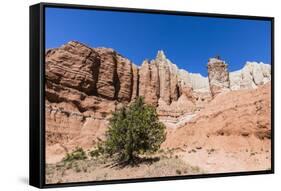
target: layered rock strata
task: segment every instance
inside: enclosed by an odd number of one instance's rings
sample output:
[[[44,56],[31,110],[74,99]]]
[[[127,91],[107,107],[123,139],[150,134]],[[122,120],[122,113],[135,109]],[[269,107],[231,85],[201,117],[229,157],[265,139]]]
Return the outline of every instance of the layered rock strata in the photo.
[[[241,70],[229,73],[225,62],[217,58],[210,59],[208,65],[208,77],[204,77],[199,74],[194,74],[179,68],[168,59],[166,57],[163,51],[158,51],[156,58],[152,60],[144,60],[140,67],[136,65],[129,60],[110,48],[91,48],[81,43],[72,41],[58,48],[50,49],[46,52],[45,78],[46,112],[46,134],[47,156],[52,156],[69,151],[78,146],[85,148],[89,148],[100,138],[102,138],[106,129],[111,113],[121,106],[129,104],[139,96],[144,96],[146,104],[155,105],[159,117],[167,126],[178,127],[187,123],[198,112],[204,109],[209,102],[217,95],[226,90],[252,89],[271,81],[271,70],[270,65],[260,63],[248,62]]]

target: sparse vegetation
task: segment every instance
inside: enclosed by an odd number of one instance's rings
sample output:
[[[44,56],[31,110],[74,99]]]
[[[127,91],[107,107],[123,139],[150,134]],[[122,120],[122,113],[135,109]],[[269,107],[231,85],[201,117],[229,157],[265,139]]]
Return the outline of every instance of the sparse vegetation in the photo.
[[[89,151],[89,155],[93,158],[95,158],[99,157],[103,154],[105,154],[105,148],[104,141],[103,143],[100,139],[99,141],[96,145],[96,146],[93,150]]]
[[[71,153],[67,153],[65,157],[63,158],[63,162],[71,162],[77,160],[83,160],[87,159],[87,156],[85,151],[80,147],[77,148],[73,151]]]
[[[183,160],[179,158],[168,158],[163,155],[159,159],[152,162],[149,160],[145,160],[137,166],[136,165],[123,167],[118,165],[114,165],[108,161],[105,165],[100,157],[95,159],[83,160],[77,160],[70,163],[66,163],[60,162],[59,168],[54,164],[47,164],[46,169],[47,170],[46,177],[48,183],[54,183],[74,181],[81,180],[108,180],[120,178],[124,179],[128,178],[149,177],[176,176],[182,175],[201,174],[205,172],[199,168],[195,166],[191,166]],[[71,168],[68,166],[71,165]],[[79,173],[79,176],[76,174]]]

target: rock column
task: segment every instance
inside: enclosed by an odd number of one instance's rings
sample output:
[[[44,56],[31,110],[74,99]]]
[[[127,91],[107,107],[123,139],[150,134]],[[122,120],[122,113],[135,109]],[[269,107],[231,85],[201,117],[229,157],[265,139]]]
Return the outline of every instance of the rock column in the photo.
[[[217,58],[210,58],[207,66],[208,68],[208,76],[211,93],[213,97],[220,93],[231,90],[230,89],[230,84],[229,77],[228,66],[225,62],[225,61],[220,60],[218,56]]]

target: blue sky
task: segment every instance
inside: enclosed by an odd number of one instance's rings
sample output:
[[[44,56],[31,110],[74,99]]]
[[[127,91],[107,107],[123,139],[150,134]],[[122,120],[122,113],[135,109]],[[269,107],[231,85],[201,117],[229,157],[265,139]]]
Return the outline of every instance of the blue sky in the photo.
[[[168,58],[179,67],[193,73],[200,73],[205,76],[207,75],[206,65],[209,58],[218,55],[229,64],[229,70],[232,71],[242,68],[246,61],[261,61],[269,64],[271,60],[271,26],[269,21],[236,19],[229,19],[205,17],[185,16],[120,12],[57,8],[46,8],[46,48],[54,48],[66,43],[71,40],[76,40],[86,44],[92,47],[108,47],[112,48],[138,65],[140,65],[144,59],[154,59],[158,50],[163,50]]]

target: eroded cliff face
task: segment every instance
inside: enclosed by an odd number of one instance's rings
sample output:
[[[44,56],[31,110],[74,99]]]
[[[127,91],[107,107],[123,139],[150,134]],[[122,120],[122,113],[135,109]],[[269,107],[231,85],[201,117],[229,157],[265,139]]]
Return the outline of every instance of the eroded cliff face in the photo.
[[[218,58],[210,58],[208,64],[208,76],[211,94],[214,96],[223,92],[228,91],[230,87],[229,74],[228,69],[228,65],[223,61]]]
[[[246,65],[240,70],[234,72],[230,72],[229,76],[230,80],[230,86],[231,90],[248,89],[254,89],[258,87],[271,81],[271,66],[267,64],[254,62],[246,62]]]
[[[127,104],[137,95],[137,68],[130,61],[111,49],[105,48],[91,48],[78,42],[71,41],[59,48],[48,50],[46,53],[46,66],[45,71],[46,81],[45,85],[46,99],[46,131],[47,157],[56,155],[60,152],[63,156],[64,153],[78,146],[82,146],[89,149],[98,139],[103,137],[111,113],[120,105]],[[54,160],[53,156],[52,158],[46,160]]]
[[[182,127],[170,132],[163,146],[168,147],[180,147],[185,144],[190,145],[196,145],[193,147],[204,146],[221,147],[221,145],[227,147],[227,144],[223,145],[225,141],[231,140],[232,141],[231,145],[233,146],[232,151],[240,147],[238,146],[243,144],[245,148],[255,138],[258,140],[259,144],[268,143],[271,136],[271,84],[270,82],[255,89],[244,89],[226,92],[218,95],[203,109],[199,112],[189,121]],[[239,142],[235,142],[235,138],[240,140],[243,138],[247,138]],[[267,142],[262,142],[263,140]]]
[[[152,61],[150,62],[146,60],[145,60],[139,70],[139,96],[143,96],[145,100],[145,102],[153,105],[156,106],[158,105],[158,101],[160,94],[160,85],[159,87],[160,81],[159,83],[158,67],[157,67],[155,62]]]
[[[190,73],[184,70],[180,69],[167,58],[166,57],[163,51],[158,51],[157,55],[155,59],[150,61],[145,60],[140,67],[139,72],[140,80],[140,96],[145,96],[147,103],[154,105],[159,107],[168,105],[168,106],[172,105],[178,101],[180,97],[185,97],[196,106],[197,102],[199,103],[199,98],[201,93],[203,97],[210,96],[209,93],[210,92],[208,78],[204,77],[199,74]],[[152,89],[149,92],[148,89]],[[184,98],[180,100],[184,100]]]
[[[229,73],[225,62],[216,58],[210,59],[208,65],[208,77],[204,77],[199,74],[194,74],[179,68],[166,57],[163,51],[159,51],[155,59],[151,60],[145,60],[139,67],[112,49],[108,48],[91,48],[81,43],[72,41],[58,48],[51,49],[46,52],[46,62],[45,71],[46,81],[45,85],[46,99],[46,128],[47,162],[56,162],[62,158],[66,152],[71,150],[78,146],[81,146],[86,149],[91,147],[96,143],[99,138],[103,138],[111,113],[121,106],[129,104],[139,96],[143,96],[147,104],[153,105],[157,108],[157,112],[160,119],[168,127],[176,128],[181,127],[188,123],[195,115],[206,107],[216,96],[228,91],[244,89],[254,89],[270,81],[271,76],[270,65],[254,63],[247,63],[244,68],[238,71]]]

